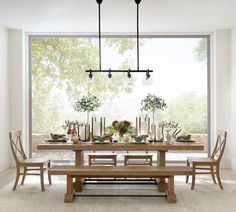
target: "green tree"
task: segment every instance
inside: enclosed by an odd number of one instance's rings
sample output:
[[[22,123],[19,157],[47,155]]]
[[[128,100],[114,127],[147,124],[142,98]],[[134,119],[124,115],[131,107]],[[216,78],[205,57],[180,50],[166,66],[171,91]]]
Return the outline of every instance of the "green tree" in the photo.
[[[178,122],[182,130],[182,132],[185,132],[189,134],[203,134],[207,133],[207,97],[205,96],[197,96],[195,93],[191,92],[192,93],[187,93],[174,99],[170,102],[168,104],[169,106],[167,110],[161,113],[157,113],[158,121],[168,120],[166,121],[174,121]]]
[[[197,61],[202,62],[206,62],[207,60],[207,39],[205,38],[203,38],[199,40],[198,46],[193,49],[193,52]]]
[[[96,39],[88,38],[56,38],[34,37],[32,41],[32,106],[33,132],[38,133],[54,131],[59,131],[61,124],[65,121],[60,119],[62,103],[60,97],[67,96],[69,101],[72,105],[74,101],[89,92],[96,95],[101,99],[111,100],[112,97],[118,95],[123,92],[131,92],[135,78],[132,78],[130,83],[127,83],[123,74],[117,74],[112,76],[113,80],[112,83],[107,83],[107,75],[103,74],[97,74],[94,78],[94,82],[89,82],[88,75],[84,70],[93,69],[98,69],[98,47]],[[132,40],[118,38],[120,39],[115,39],[113,44],[117,47],[122,54],[131,49],[135,46]],[[127,59],[119,68],[130,66],[132,66],[132,62]],[[111,39],[105,41],[106,45],[111,45]],[[65,117],[65,119],[70,119],[69,117]],[[103,98],[111,96],[111,98]]]

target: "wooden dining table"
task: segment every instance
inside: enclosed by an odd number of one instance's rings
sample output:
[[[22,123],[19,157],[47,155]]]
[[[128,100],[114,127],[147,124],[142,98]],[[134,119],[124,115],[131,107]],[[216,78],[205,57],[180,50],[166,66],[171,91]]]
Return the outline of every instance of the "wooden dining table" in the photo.
[[[166,166],[166,152],[173,150],[176,151],[191,151],[204,150],[204,145],[199,143],[193,142],[178,142],[171,144],[159,143],[146,143],[142,144],[126,143],[111,143],[97,144],[90,142],[79,142],[76,144],[55,142],[53,143],[44,142],[37,145],[37,150],[70,150],[75,152],[75,166],[84,166],[84,151],[151,151],[157,152],[157,166],[164,167]],[[165,178],[161,177],[159,183],[158,190],[163,193],[166,189]],[[75,182],[75,191],[79,192],[82,191],[82,184],[81,179],[77,178]]]

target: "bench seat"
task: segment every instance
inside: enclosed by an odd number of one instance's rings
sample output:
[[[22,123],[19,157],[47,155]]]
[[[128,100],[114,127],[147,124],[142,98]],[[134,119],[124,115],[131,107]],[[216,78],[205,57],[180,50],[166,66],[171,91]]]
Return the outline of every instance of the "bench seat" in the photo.
[[[149,166],[145,167],[135,166],[111,166],[107,167],[101,166],[83,166],[79,167],[71,166],[57,166],[49,169],[49,175],[67,175],[67,193],[66,191],[64,202],[68,203],[69,202],[73,202],[74,197],[73,178],[77,177],[82,178],[90,177],[103,178],[109,177],[114,178],[124,177],[137,178],[152,178],[164,177],[168,178],[168,182],[166,190],[167,196],[167,201],[170,203],[176,203],[176,195],[174,191],[174,175],[192,175],[192,168],[188,167],[180,167],[176,166],[166,167],[154,167]]]

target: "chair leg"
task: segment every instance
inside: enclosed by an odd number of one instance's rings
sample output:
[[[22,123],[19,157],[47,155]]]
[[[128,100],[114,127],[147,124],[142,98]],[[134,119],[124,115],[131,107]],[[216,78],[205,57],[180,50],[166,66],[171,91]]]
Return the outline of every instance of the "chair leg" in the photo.
[[[27,171],[27,167],[24,167],[24,173],[22,178],[21,185],[23,185],[25,180],[25,178]]]
[[[219,170],[219,166],[216,166],[216,174],[219,185],[222,190],[223,190],[223,186],[221,182]]]
[[[50,161],[49,159],[48,166],[48,179],[50,186],[52,184],[51,177],[51,175],[49,173],[49,168],[51,167],[50,162]]]
[[[191,190],[194,190],[195,182],[195,178],[196,168],[194,163],[193,162],[193,167],[192,180]]]
[[[188,183],[189,177],[189,175],[186,175],[186,183]],[[187,165],[189,168],[190,164],[188,158],[187,161]]]
[[[214,182],[215,185],[216,183],[216,182],[214,174],[214,169],[212,165],[210,168],[213,182]]]
[[[17,186],[19,179],[20,173],[20,169],[21,168],[17,167],[16,174],[16,178],[13,188],[13,190],[15,190]]]
[[[44,165],[40,166],[40,175],[41,189],[43,191],[45,191],[44,184],[44,177],[43,166]]]

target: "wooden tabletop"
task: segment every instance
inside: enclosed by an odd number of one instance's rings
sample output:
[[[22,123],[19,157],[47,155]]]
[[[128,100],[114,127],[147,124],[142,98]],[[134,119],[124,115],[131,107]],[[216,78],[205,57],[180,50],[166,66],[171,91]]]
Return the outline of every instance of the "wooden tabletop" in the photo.
[[[63,143],[51,143],[43,142],[45,143],[38,144],[37,147],[38,150],[73,150],[77,151],[96,150],[101,150],[101,151],[105,150],[126,151],[126,150],[133,151],[158,151],[179,150],[204,150],[204,145],[202,144],[197,143],[193,142],[177,142],[173,144],[155,143],[151,144],[147,143],[143,144],[123,143],[116,143],[96,144],[88,142],[84,143],[82,142],[77,144]]]

